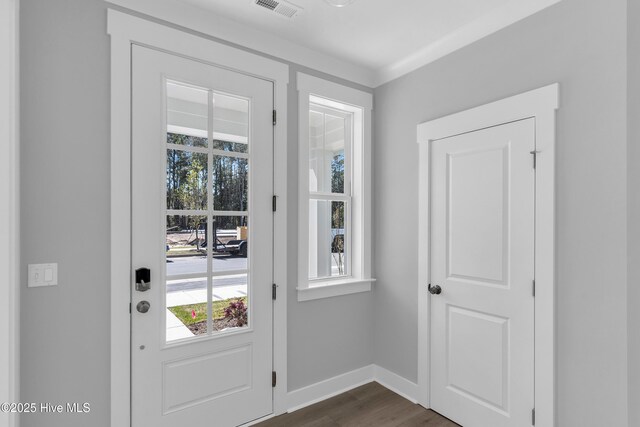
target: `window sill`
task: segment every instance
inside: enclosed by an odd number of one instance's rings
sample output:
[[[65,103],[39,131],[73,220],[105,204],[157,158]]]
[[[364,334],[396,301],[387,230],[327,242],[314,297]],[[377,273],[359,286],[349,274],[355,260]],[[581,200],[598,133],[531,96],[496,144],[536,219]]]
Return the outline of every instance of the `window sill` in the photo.
[[[298,287],[298,300],[299,302],[332,297],[370,291],[373,283],[377,279],[347,279],[345,280],[336,280],[321,282],[317,282],[312,286],[306,288]]]

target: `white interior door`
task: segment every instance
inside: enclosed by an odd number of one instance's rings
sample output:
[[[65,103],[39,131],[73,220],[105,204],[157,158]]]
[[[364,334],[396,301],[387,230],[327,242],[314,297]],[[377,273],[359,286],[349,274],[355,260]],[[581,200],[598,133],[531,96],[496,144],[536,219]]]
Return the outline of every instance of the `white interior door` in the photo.
[[[531,426],[534,403],[534,200],[535,173],[531,151],[535,150],[534,119],[527,119],[432,142],[431,165],[431,338],[430,362],[431,382],[431,405],[434,410],[466,427]]]
[[[235,426],[272,413],[272,260],[273,130],[272,126],[273,86],[271,82],[135,45],[132,51],[132,415],[133,427],[153,427],[187,425]],[[141,280],[150,284],[150,290],[138,289]]]

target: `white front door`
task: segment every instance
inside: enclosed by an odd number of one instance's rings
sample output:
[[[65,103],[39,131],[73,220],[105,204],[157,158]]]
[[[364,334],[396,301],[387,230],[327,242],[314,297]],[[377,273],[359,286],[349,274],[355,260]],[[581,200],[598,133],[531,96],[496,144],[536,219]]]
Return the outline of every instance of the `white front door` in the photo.
[[[431,388],[431,408],[466,427],[522,427],[531,425],[534,402],[534,200],[535,171],[531,152],[535,150],[534,119],[527,119],[432,142],[431,167],[431,347],[430,356]]]
[[[273,130],[272,126],[273,84],[264,80],[147,48],[134,46],[132,50],[132,336],[132,427],[154,427],[187,425],[236,426],[272,413],[272,260]]]

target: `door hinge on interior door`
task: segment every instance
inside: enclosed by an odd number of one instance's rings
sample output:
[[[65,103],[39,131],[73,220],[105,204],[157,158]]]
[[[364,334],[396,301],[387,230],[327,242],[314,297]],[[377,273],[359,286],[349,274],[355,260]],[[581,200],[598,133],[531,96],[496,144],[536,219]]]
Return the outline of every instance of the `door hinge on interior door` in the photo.
[[[275,126],[277,123],[277,113],[275,109],[274,109],[272,113],[272,117],[273,125]]]
[[[272,387],[276,387],[277,379],[276,371],[272,371]]]
[[[535,426],[535,409],[536,408],[532,409],[532,425]]]
[[[275,195],[273,195],[272,200],[272,211],[275,212],[276,212],[277,208],[277,196]]]
[[[277,285],[274,283],[272,286],[272,300],[276,300],[277,296]]]

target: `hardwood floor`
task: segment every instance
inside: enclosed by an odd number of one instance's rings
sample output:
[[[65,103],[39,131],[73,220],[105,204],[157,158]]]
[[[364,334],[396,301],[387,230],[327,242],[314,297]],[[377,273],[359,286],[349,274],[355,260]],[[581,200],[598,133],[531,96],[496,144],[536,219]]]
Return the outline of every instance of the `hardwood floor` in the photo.
[[[377,383],[372,382],[329,399],[291,413],[279,416],[255,425],[261,427],[359,427],[366,426],[385,427],[398,426],[459,427],[458,425],[434,412],[412,403]]]

